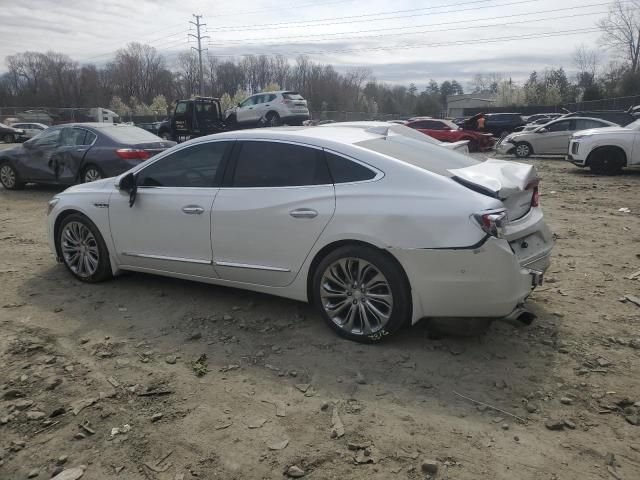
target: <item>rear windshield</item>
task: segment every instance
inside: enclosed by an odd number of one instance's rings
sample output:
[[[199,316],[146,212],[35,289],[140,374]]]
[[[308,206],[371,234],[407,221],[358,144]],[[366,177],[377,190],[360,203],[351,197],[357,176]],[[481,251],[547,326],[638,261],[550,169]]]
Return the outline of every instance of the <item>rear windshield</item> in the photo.
[[[428,144],[423,141],[400,135],[374,139],[356,143],[356,145],[378,153],[386,155],[448,178],[455,176],[447,170],[469,167],[481,163],[466,155],[438,146]]]
[[[116,126],[112,127],[102,128],[98,131],[102,132],[117,142],[121,143],[130,144],[154,142],[162,141],[159,137],[141,128],[133,126]]]
[[[282,94],[285,99],[294,100],[304,100],[304,98],[297,92],[286,92]]]

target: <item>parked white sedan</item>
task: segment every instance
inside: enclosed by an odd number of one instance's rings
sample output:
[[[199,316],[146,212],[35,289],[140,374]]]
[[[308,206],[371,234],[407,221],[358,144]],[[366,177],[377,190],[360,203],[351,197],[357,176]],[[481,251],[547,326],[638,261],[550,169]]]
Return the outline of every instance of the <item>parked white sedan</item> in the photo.
[[[354,128],[337,124],[320,127],[292,127],[237,131],[195,139],[169,149],[120,176],[72,187],[50,200],[48,222],[50,243],[57,258],[82,282],[99,282],[128,269],[258,291],[314,303],[329,326],[344,337],[363,342],[375,342],[425,317],[471,317],[481,319],[523,314],[523,304],[547,268],[553,241],[538,203],[538,179],[532,166],[492,159],[482,163],[469,157],[395,132],[392,125]]]

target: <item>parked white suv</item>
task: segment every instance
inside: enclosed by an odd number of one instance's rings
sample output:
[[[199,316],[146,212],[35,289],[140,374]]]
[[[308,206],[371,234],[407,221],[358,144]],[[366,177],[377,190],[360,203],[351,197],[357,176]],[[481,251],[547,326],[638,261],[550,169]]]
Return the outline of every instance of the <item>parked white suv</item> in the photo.
[[[589,167],[594,173],[609,174],[619,173],[625,166],[640,166],[640,119],[624,127],[613,127],[585,130],[577,132],[570,138],[569,153],[566,160],[580,167]]]
[[[297,91],[276,91],[256,94],[251,96],[236,106],[229,109],[225,112],[225,120],[228,124],[247,125],[278,126],[283,124],[292,125],[299,125],[310,118],[307,102]]]

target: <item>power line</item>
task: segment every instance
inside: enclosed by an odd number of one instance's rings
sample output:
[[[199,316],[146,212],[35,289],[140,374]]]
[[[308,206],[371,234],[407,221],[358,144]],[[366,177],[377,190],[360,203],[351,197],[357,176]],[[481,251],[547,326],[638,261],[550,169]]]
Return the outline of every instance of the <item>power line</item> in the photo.
[[[284,7],[277,7],[265,8],[257,10],[238,12],[231,13],[225,14],[218,14],[210,15],[217,18],[233,16],[233,17],[237,17],[239,15],[249,15],[249,14],[266,12],[277,11],[283,10],[292,11],[303,8],[323,6],[336,4],[343,3],[350,3],[356,0],[333,0],[335,1],[323,2],[312,2]]]
[[[160,41],[164,41],[174,36],[188,33],[184,28],[177,32],[152,40],[144,41],[144,45],[145,44],[153,46],[152,44]],[[114,50],[107,52],[93,56],[80,59],[79,61],[87,61],[98,58],[111,55],[117,52],[119,50]],[[143,42],[138,41],[139,44]],[[121,46],[124,44],[120,44]]]
[[[332,53],[347,53],[396,50],[418,48],[423,47],[428,48],[450,46],[457,46],[496,43],[511,41],[545,38],[599,32],[599,28],[590,27],[579,29],[551,32],[545,32],[515,36],[493,37],[448,42],[428,43],[419,43],[400,45],[381,47],[369,47],[327,50],[283,52],[263,53],[227,54],[216,54],[215,57],[231,57],[259,56],[316,55],[322,55]]]
[[[485,17],[474,19],[470,19],[424,24],[411,26],[393,27],[362,30],[332,33],[311,34],[287,36],[267,37],[262,38],[258,37],[239,40],[230,40],[224,43],[209,44],[212,46],[224,46],[237,44],[248,45],[263,45],[265,40],[292,39],[308,39],[311,37],[339,37],[334,40],[342,40],[356,38],[365,38],[384,37],[394,35],[406,34],[411,35],[415,34],[428,33],[435,31],[446,31],[449,29],[437,30],[425,30],[414,32],[404,32],[404,30],[417,28],[449,25],[464,24],[487,20],[495,20],[512,18],[549,13],[556,13],[562,11],[575,10],[575,6],[563,8],[499,16]],[[489,24],[478,26],[470,26],[461,30],[493,26],[501,26],[529,22],[533,22],[552,19],[556,21],[555,17],[541,19],[531,19],[520,22],[514,22],[498,24]],[[390,31],[392,30],[401,30],[401,33],[386,33],[382,34],[341,37],[341,35],[347,35],[373,32]],[[594,12],[565,16],[562,18],[568,18],[607,13],[606,11]],[[608,5],[608,2],[594,4],[582,5],[583,8]],[[320,38],[320,40],[331,40],[328,38]],[[259,40],[259,42],[251,42],[254,40]]]
[[[350,16],[337,17],[306,21],[286,22],[263,24],[236,25],[227,27],[220,27],[212,30],[224,33],[237,31],[242,32],[249,30],[266,30],[288,28],[295,28],[291,25],[298,25],[299,28],[346,24],[389,20],[412,17],[431,15],[439,15],[451,13],[456,13],[474,10],[517,5],[528,3],[539,2],[545,0],[521,0],[517,1],[495,5],[449,10],[443,12],[423,13],[414,13],[420,11],[431,10],[438,8],[443,8],[446,6],[437,6],[414,9],[400,10]],[[367,18],[373,16],[394,14],[396,13],[409,13],[406,15],[402,15],[385,18]],[[457,5],[465,5],[483,3],[494,0],[475,0],[461,3]],[[348,20],[343,22],[317,23],[327,21],[328,20]],[[303,24],[315,23],[312,25],[303,25]]]

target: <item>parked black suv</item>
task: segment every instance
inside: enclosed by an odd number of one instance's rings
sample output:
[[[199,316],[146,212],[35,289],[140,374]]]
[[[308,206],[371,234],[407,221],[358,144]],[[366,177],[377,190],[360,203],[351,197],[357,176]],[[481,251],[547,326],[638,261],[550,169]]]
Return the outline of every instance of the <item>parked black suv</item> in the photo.
[[[497,137],[500,137],[508,133],[512,133],[518,127],[525,125],[526,123],[520,113],[490,113],[488,114],[484,114],[485,119],[484,130],[487,132],[492,134]]]
[[[158,123],[147,129],[157,130],[154,133],[162,138],[179,142],[193,138],[216,133],[228,130],[227,125],[223,122],[220,102],[218,98],[208,97],[195,97],[197,98],[186,100],[177,100],[173,114],[169,119]]]

